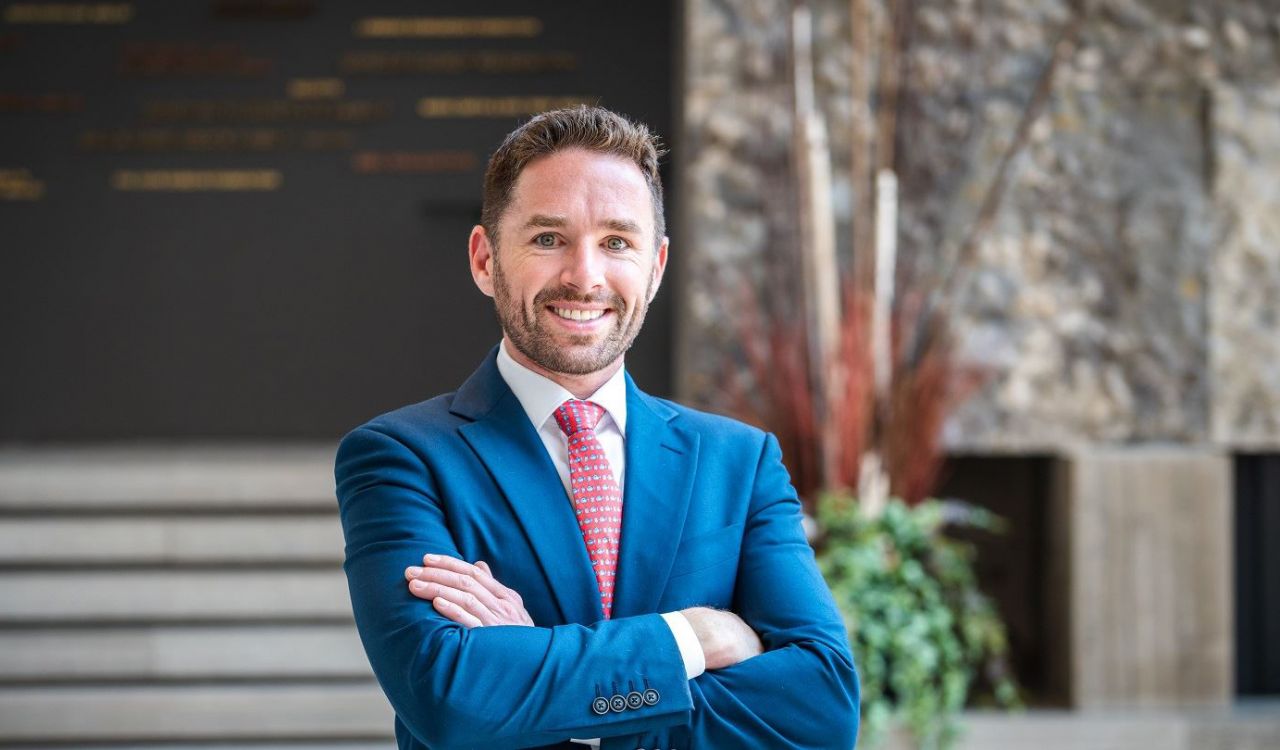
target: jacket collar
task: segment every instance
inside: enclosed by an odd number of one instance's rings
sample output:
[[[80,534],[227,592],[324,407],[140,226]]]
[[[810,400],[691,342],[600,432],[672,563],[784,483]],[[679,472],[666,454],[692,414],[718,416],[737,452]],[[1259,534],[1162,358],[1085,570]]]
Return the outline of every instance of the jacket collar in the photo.
[[[450,411],[471,421],[458,429],[496,481],[535,554],[565,622],[592,623],[602,618],[599,595],[578,524],[549,456],[525,412],[497,370],[496,346],[456,393]],[[691,495],[698,454],[698,435],[675,425],[678,413],[667,404],[640,391],[628,373],[626,380],[627,397],[626,458],[623,522],[613,613],[614,618],[655,612],[677,549]]]

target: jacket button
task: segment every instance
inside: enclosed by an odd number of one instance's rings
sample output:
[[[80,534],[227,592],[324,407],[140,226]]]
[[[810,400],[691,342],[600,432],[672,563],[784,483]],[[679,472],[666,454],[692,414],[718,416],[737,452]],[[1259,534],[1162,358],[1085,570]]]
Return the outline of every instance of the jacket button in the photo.
[[[636,691],[631,691],[626,697],[627,708],[634,710],[644,706],[644,700],[642,694]]]
[[[645,704],[649,706],[654,706],[660,701],[660,694],[656,689],[648,688],[643,692],[642,699]]]
[[[614,695],[609,702],[609,706],[611,710],[617,713],[620,713],[628,708],[626,698],[621,695]]]
[[[596,697],[592,703],[592,711],[598,715],[604,715],[608,713],[610,709],[610,703],[605,697]]]

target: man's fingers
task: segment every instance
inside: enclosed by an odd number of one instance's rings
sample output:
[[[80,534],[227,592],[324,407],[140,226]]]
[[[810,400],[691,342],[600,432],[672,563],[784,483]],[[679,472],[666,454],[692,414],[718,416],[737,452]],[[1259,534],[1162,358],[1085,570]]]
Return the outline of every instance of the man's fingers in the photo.
[[[438,596],[432,600],[433,607],[441,614],[451,620],[469,628],[482,626],[482,620],[455,603],[442,596]]]
[[[474,565],[459,559],[443,555],[433,554],[426,554],[423,559],[423,564],[426,569],[443,569],[461,575],[465,575],[480,583],[483,587],[497,597],[502,598],[513,598],[518,602],[518,596],[513,596],[515,592],[504,586],[493,577],[491,570],[485,562],[479,561]]]
[[[415,578],[427,582],[434,582],[463,590],[484,590],[479,582],[472,576],[443,569],[425,567],[427,568],[410,568],[405,576],[411,579]]]
[[[488,564],[482,560],[473,565],[462,560],[444,555],[428,554],[423,557],[423,567],[411,566],[404,571],[412,593],[419,598],[434,601],[441,596],[485,625],[532,625],[533,621],[524,606],[521,596],[495,579]],[[463,620],[451,617],[457,623]]]
[[[504,585],[494,577],[487,563],[482,560],[477,560],[476,567],[484,574],[476,578],[499,599],[512,602],[519,607],[523,607],[523,601],[518,592]]]
[[[499,620],[489,608],[477,597],[472,593],[436,583],[430,583],[419,580],[415,580],[410,583],[410,590],[415,596],[432,601],[438,611],[453,620],[469,627],[498,624]],[[455,613],[464,613],[467,617],[463,619],[454,616]],[[442,602],[451,606],[442,609]]]
[[[433,554],[426,554],[423,558],[423,564],[428,567],[444,569],[463,574],[470,574],[474,571],[475,566],[463,560],[445,555]]]
[[[460,575],[465,575],[477,580],[481,580],[485,578],[492,580],[492,576],[487,571],[460,559],[449,556],[429,553],[423,556],[423,565],[427,570],[434,569],[448,571]]]
[[[410,567],[406,572],[406,577],[412,580],[416,579],[423,582],[438,584],[454,589],[471,593],[476,598],[487,608],[493,609],[497,607],[499,599],[482,581],[473,576],[444,569],[427,567],[423,568]]]

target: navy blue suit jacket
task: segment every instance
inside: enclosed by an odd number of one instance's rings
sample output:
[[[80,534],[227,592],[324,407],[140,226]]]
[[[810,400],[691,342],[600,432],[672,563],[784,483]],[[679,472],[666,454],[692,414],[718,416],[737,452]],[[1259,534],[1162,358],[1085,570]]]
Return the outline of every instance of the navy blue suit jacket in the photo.
[[[746,425],[648,396],[627,377],[626,473],[620,555],[612,619],[603,621],[598,592],[570,502],[543,444],[495,365],[496,348],[458,391],[374,418],[342,439],[336,462],[337,493],[346,543],[346,571],[357,627],[377,678],[395,710],[397,739],[402,749],[558,747],[569,737],[602,737],[602,748],[853,748],[857,728],[858,686],[844,627],[802,532],[800,508],[774,438]],[[450,621],[408,592],[402,572],[429,552],[488,562],[497,580],[519,592],[536,627],[499,626],[468,629]],[[759,633],[766,653],[688,681],[675,640],[659,614],[698,605],[732,609]],[[597,699],[648,691],[649,702],[599,714]]]

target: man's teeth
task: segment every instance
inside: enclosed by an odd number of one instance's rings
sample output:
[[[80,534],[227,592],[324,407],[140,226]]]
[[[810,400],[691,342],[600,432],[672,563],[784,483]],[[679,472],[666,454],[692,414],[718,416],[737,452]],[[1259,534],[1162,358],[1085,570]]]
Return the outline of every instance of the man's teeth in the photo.
[[[604,310],[586,310],[558,308],[552,307],[553,311],[562,318],[577,321],[589,321],[597,319],[603,316],[605,312]]]

